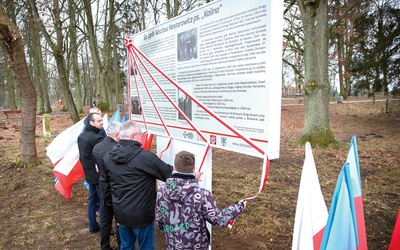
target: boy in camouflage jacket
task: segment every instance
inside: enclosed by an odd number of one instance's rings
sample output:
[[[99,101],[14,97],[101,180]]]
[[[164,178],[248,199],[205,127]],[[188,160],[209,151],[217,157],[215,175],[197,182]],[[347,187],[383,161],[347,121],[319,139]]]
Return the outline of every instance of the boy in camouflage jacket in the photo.
[[[231,221],[238,217],[244,210],[246,205],[246,201],[239,201],[222,210],[218,209],[216,202],[209,191],[200,187],[193,174],[195,170],[195,155],[186,151],[181,151],[176,155],[174,165],[174,171],[170,178],[168,178],[165,184],[161,185],[157,193],[156,210],[156,224],[165,236],[167,250],[178,249],[186,250],[199,249],[208,249],[210,241],[209,233],[206,226],[206,221],[212,224],[220,227],[225,226]]]

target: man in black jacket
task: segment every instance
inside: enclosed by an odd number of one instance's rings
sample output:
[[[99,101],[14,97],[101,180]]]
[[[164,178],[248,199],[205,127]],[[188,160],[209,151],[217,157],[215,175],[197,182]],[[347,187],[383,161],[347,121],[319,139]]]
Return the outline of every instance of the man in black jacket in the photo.
[[[142,135],[140,125],[132,121],[125,121],[120,128],[120,139],[119,144],[113,147],[104,157],[104,175],[107,177],[100,181],[109,184],[111,189],[113,207],[116,219],[119,224],[119,228],[121,243],[121,249],[134,249],[135,242],[138,241],[139,249],[156,249],[155,234],[155,225],[156,179],[164,181],[171,175],[173,168],[171,165],[165,163],[156,155],[149,151],[143,149],[140,142]]]
[[[114,213],[111,201],[111,191],[109,185],[102,185],[109,182],[100,182],[101,192],[100,199],[100,203],[102,203],[102,217],[100,218],[101,222],[101,243],[100,241],[101,249],[103,250],[118,249],[116,248],[110,248],[110,235],[112,228],[112,224]],[[113,148],[119,142],[119,136],[120,122],[110,122],[106,130],[107,136],[104,140],[94,146],[93,151],[93,155],[97,166],[100,173],[100,179],[104,178],[103,158],[105,154]],[[118,226],[117,228],[117,238],[119,244]]]
[[[99,182],[99,175],[97,169],[95,165],[93,154],[92,152],[95,145],[104,139],[104,136],[98,134],[103,127],[103,120],[101,115],[97,113],[91,113],[86,117],[87,121],[87,124],[84,129],[84,131],[80,134],[78,138],[79,158],[83,168],[86,181],[88,183],[89,187],[88,207],[87,210],[89,222],[89,232],[94,233],[100,231],[100,227],[98,222],[96,220],[96,213],[97,205],[99,202],[99,195],[100,191]]]

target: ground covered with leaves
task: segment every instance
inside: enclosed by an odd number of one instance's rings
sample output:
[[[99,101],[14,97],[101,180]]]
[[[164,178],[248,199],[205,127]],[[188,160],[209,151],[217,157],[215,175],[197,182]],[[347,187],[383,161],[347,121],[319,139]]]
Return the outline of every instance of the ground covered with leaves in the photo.
[[[45,149],[54,137],[72,124],[68,114],[55,108],[51,118],[52,139],[42,138],[42,118],[38,116],[37,121],[36,142],[41,164],[31,168],[19,168],[15,163],[20,151],[20,117],[0,118],[0,249],[54,249],[58,250],[79,249],[99,249],[99,234],[89,234],[86,211],[88,191],[81,180],[74,185],[72,197],[67,201],[54,188],[54,178],[50,161],[45,154]],[[388,249],[397,213],[400,206],[400,100],[382,96],[382,100],[359,98],[350,99],[343,104],[332,103],[330,108],[332,129],[337,142],[326,149],[313,148],[313,152],[322,190],[328,209],[340,170],[346,159],[352,135],[357,135],[361,173],[367,239],[369,249]],[[301,135],[304,121],[304,107],[296,100],[283,100],[281,126],[281,146],[279,159],[272,160],[267,185],[258,197],[248,203],[245,213],[238,218],[233,229],[213,227],[212,249],[291,249],[291,243],[300,177],[304,160],[304,146],[297,143]],[[213,150],[213,193],[220,208],[225,207],[240,199],[257,194],[261,176],[262,163],[261,159],[222,150]],[[157,249],[164,249],[163,237],[157,233]]]

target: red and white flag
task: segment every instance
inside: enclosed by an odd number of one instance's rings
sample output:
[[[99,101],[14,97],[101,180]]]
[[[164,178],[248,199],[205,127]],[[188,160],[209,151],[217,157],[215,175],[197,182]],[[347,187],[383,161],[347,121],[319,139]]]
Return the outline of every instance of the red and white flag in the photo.
[[[77,139],[84,127],[84,118],[77,123],[62,132],[50,143],[46,149],[46,154],[50,159],[53,165],[53,173],[57,179],[55,184],[55,188],[67,199],[69,199],[72,191],[72,187],[73,183],[83,177],[83,170],[79,160],[79,152],[77,144]]]
[[[300,249],[304,250],[319,249],[328,216],[328,212],[321,190],[311,146],[307,141],[305,151],[305,158],[301,177],[296,210],[292,246],[292,250],[296,250]]]
[[[55,187],[66,199],[70,199],[73,184],[85,176],[83,170],[79,157],[79,151],[77,141],[79,136],[85,127],[84,122],[86,117],[59,134],[49,145],[46,149],[46,154],[50,159],[53,165],[53,173],[56,178]],[[103,126],[106,130],[108,123],[107,114],[105,114],[103,118]]]

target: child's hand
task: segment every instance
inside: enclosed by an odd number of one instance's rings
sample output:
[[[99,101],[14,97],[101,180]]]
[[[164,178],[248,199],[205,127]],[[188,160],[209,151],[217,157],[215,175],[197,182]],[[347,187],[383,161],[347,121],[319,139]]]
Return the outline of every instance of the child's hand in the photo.
[[[201,181],[201,177],[203,174],[203,172],[195,172],[195,180],[199,182]]]
[[[247,199],[246,201],[245,199],[238,202],[242,202],[244,206],[245,209],[247,204]]]

